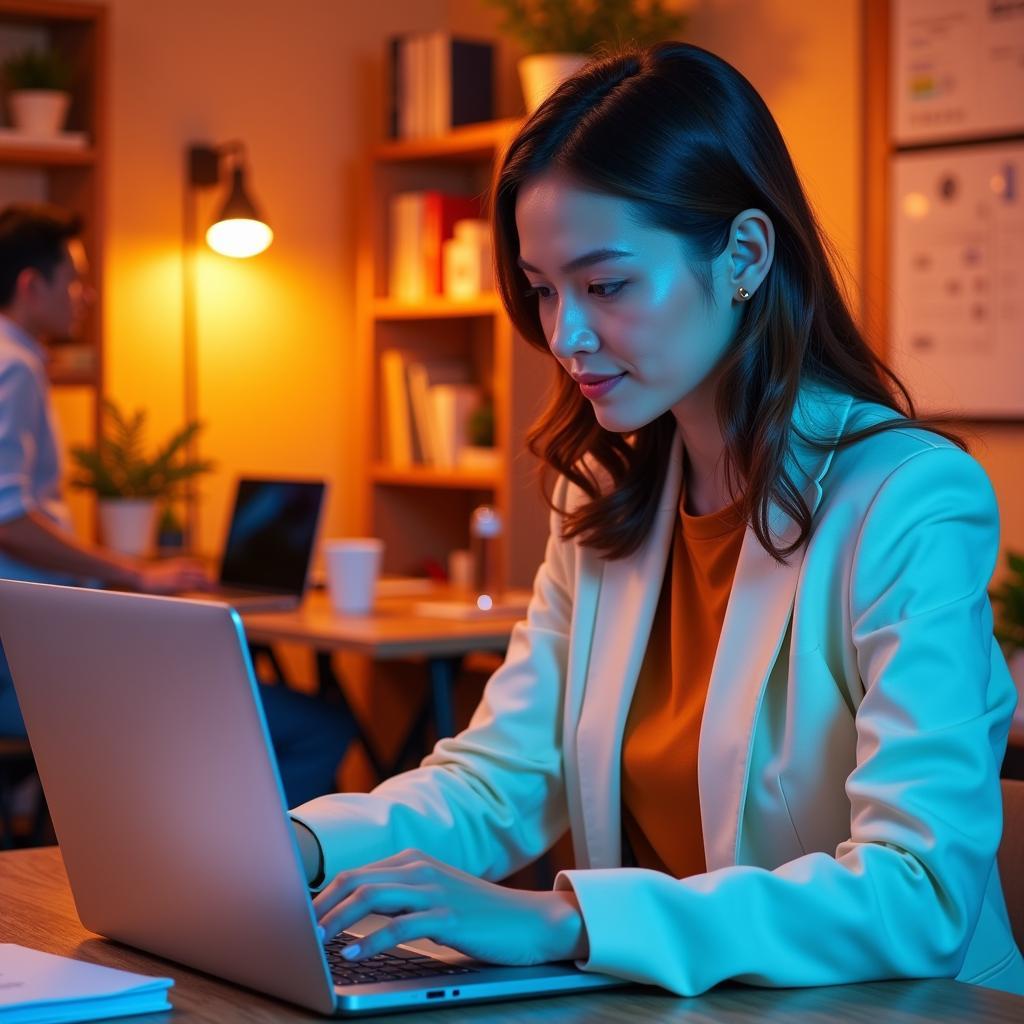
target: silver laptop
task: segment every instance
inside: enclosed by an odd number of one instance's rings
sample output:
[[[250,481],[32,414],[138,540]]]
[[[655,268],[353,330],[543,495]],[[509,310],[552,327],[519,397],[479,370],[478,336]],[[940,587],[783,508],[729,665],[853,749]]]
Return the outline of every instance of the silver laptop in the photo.
[[[305,592],[326,487],[322,481],[243,478],[238,481],[217,581],[212,591],[199,595],[184,595],[224,601],[245,611],[297,608]]]
[[[568,964],[506,968],[473,961],[450,949],[425,941],[397,947],[378,961],[390,981],[363,976],[341,984],[331,967],[352,971],[333,946],[322,946],[260,703],[240,619],[234,609],[222,604],[0,580],[0,631],[81,922],[94,932],[325,1014],[351,1015],[594,989],[622,983],[616,979],[579,971]],[[373,926],[369,919],[352,930],[356,936]]]

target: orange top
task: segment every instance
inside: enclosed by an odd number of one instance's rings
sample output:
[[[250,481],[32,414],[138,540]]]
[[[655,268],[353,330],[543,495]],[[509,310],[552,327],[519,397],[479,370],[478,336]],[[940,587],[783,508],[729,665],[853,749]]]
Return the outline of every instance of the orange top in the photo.
[[[744,533],[744,524],[734,506],[702,517],[687,513],[681,503],[669,560],[650,637],[625,728],[622,752],[622,811],[625,836],[640,867],[659,870],[680,878],[706,871],[698,791],[697,762],[699,735],[709,682]]]

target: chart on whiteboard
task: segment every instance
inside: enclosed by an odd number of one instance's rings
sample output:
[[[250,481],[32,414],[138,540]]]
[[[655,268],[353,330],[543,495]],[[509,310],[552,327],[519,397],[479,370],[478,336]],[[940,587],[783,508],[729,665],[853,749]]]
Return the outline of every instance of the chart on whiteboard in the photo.
[[[910,387],[921,412],[984,418],[1024,418],[1024,142],[900,153],[893,160],[890,260],[892,283],[890,356],[893,366]]]

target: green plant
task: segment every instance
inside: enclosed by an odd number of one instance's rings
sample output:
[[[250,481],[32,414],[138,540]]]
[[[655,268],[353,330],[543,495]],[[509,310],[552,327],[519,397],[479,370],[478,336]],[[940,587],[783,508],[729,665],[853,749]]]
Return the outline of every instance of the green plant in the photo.
[[[603,46],[613,46],[632,43],[644,45],[679,37],[685,28],[687,15],[667,9],[667,0],[485,0],[488,4],[503,13],[502,31],[517,38],[529,53],[552,52],[587,53]]]
[[[481,447],[493,447],[495,443],[495,433],[494,410],[493,402],[487,397],[470,415],[467,422],[467,438],[472,446]]]
[[[179,482],[212,469],[214,463],[204,460],[189,461],[185,455],[188,444],[201,428],[198,422],[188,424],[176,433],[149,458],[143,453],[146,412],[137,409],[130,417],[124,416],[115,403],[108,399],[103,401],[103,430],[96,448],[77,446],[71,449],[72,459],[81,473],[71,481],[74,487],[93,490],[101,498],[166,498],[172,496]]]
[[[70,87],[72,75],[69,65],[54,51],[27,50],[8,58],[3,65],[3,75],[9,90],[48,90],[67,91]]]
[[[995,635],[1008,655],[1018,649],[1024,649],[1024,555],[1007,550],[1006,560],[1010,571],[1009,576],[990,593],[997,612]]]

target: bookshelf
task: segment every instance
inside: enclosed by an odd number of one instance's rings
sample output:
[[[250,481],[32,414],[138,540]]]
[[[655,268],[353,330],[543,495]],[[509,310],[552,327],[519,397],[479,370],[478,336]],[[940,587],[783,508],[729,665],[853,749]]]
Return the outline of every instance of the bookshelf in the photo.
[[[102,311],[102,282],[104,249],[103,192],[106,147],[105,102],[106,8],[100,4],[72,3],[65,0],[0,0],[0,60],[27,49],[53,49],[63,57],[72,70],[72,101],[65,127],[68,132],[85,132],[87,143],[81,149],[19,144],[8,136],[0,142],[0,206],[12,201],[49,201],[82,214],[85,226],[83,239],[90,264],[91,282],[97,297],[88,312],[79,338],[52,346],[49,370],[52,382],[58,388],[86,389],[93,430],[98,429],[99,401],[103,378]]]
[[[391,198],[402,191],[435,190],[454,195],[487,195],[498,158],[521,123],[516,119],[467,126],[435,138],[387,142],[371,148],[360,175],[361,218],[357,256],[358,401],[362,403],[359,420],[369,426],[361,443],[363,490],[359,517],[366,532],[385,540],[384,572],[419,575],[428,561],[444,567],[451,550],[469,547],[469,517],[476,504],[487,503],[497,506],[505,525],[499,557],[509,586],[528,586],[542,557],[547,533],[547,511],[534,476],[534,461],[525,450],[524,434],[543,404],[553,369],[549,360],[516,337],[495,293],[457,301],[436,294],[415,302],[398,301],[389,295],[389,215]],[[390,460],[382,353],[398,349],[410,359],[459,361],[469,367],[472,382],[493,399],[496,450],[489,465],[461,467],[395,463]]]

